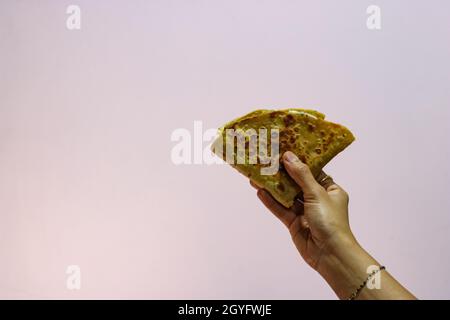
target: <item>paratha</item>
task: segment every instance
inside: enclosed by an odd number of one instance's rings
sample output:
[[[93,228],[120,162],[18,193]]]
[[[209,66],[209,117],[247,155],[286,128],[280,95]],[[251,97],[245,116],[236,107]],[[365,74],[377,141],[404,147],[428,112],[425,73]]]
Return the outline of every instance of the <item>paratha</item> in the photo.
[[[283,110],[257,110],[229,122],[219,129],[218,136],[212,145],[212,151],[250,179],[258,186],[265,189],[279,202],[286,207],[291,207],[295,199],[301,192],[300,188],[287,173],[281,162],[277,171],[272,174],[262,174],[262,170],[273,165],[266,162],[270,152],[271,161],[278,161],[284,152],[290,151],[296,154],[312,171],[313,175],[317,177],[321,170],[330,160],[354,141],[354,136],[346,127],[325,120],[325,115],[315,110],[299,109],[292,108]],[[256,149],[252,135],[246,135],[247,132],[258,132]],[[237,148],[240,140],[245,146],[245,151]],[[268,145],[265,154],[260,142]],[[228,135],[234,131],[243,134],[235,136]],[[255,150],[258,157],[257,162],[254,161]],[[280,150],[275,154],[274,149]],[[227,155],[227,149],[229,153],[229,159]]]

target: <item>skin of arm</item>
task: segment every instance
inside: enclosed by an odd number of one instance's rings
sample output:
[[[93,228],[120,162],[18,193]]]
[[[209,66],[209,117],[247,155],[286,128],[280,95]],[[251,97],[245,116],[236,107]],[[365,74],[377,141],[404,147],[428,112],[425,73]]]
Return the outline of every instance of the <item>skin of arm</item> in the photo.
[[[281,205],[265,189],[258,189],[257,195],[266,207],[288,228],[295,246],[304,260],[324,278],[340,299],[348,299],[353,292],[368,278],[367,268],[374,265],[382,266],[362,248],[354,237],[349,225],[348,212],[348,206],[349,198],[347,193],[329,177],[322,173],[323,179],[320,185],[313,176],[308,166],[300,161],[296,155],[291,152],[286,152],[282,159],[285,168],[294,181],[300,186],[303,192],[303,206],[288,209]],[[381,288],[370,289],[366,286],[359,293],[356,299],[379,299],[383,300],[396,299],[416,299],[413,295],[391,276],[385,269],[379,273]]]

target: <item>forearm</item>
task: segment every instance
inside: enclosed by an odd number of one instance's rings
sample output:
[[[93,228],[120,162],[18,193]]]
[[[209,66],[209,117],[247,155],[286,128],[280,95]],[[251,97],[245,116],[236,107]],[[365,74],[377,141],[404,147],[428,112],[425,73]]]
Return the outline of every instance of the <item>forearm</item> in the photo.
[[[367,268],[372,265],[379,266],[381,265],[363,249],[356,241],[352,235],[340,237],[337,243],[332,245],[330,249],[327,249],[320,259],[317,270],[328,283],[340,299],[348,299],[353,292],[368,278]],[[381,285],[379,289],[371,289],[366,286],[361,290],[356,299],[415,299],[415,297],[396,281],[386,270],[379,271]]]

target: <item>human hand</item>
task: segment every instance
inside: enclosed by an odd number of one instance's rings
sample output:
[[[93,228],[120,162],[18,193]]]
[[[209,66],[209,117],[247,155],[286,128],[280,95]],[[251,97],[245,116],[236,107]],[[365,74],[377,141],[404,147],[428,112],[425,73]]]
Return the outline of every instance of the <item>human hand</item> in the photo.
[[[303,192],[303,205],[297,200],[293,208],[287,209],[279,203],[264,189],[258,189],[257,195],[266,207],[285,224],[289,231],[296,247],[305,261],[316,270],[320,268],[321,258],[327,254],[332,254],[334,250],[341,246],[346,246],[356,243],[349,226],[348,213],[348,206],[349,198],[346,192],[322,171],[318,179],[320,183],[316,181],[307,165],[301,162],[295,154],[289,151],[283,154],[283,163],[286,170],[291,177],[301,188]]]
[[[367,268],[381,265],[358,244],[350,229],[348,215],[348,207],[349,197],[345,191],[323,172],[319,176],[317,182],[307,165],[303,163],[291,152],[286,152],[283,156],[284,167],[292,178],[301,188],[303,192],[303,200],[298,202],[289,210],[275,200],[267,191],[258,188],[258,196],[267,208],[287,226],[292,237],[294,243],[304,260],[322,276],[341,299],[348,299],[352,293],[359,299],[416,299],[412,294],[390,275],[387,271],[383,270],[383,285],[381,289],[375,290],[362,290],[366,283],[368,278]],[[359,291],[355,291],[357,287]]]

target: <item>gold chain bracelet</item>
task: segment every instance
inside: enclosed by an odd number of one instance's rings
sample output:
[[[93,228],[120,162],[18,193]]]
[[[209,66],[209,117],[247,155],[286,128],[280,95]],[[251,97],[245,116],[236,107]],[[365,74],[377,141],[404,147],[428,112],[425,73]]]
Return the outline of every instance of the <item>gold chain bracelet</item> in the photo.
[[[358,296],[361,291],[371,279],[374,275],[381,271],[386,269],[385,266],[380,266],[379,269],[372,271],[364,281],[351,295],[348,299],[349,300],[353,300]]]

